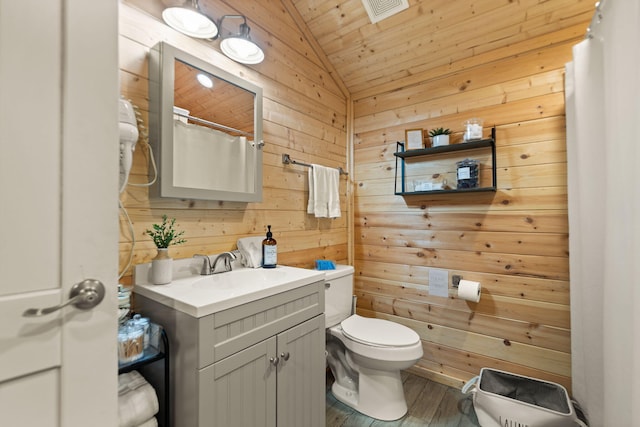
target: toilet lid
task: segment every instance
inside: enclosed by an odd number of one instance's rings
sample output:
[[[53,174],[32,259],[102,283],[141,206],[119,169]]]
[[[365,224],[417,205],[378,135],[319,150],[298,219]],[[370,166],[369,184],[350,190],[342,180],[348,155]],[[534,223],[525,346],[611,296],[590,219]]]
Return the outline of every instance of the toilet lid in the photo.
[[[406,326],[382,319],[368,318],[362,317],[358,315],[353,315],[341,322],[341,326],[345,335],[354,340],[373,345],[395,347],[415,345],[419,340],[419,335],[414,331]]]

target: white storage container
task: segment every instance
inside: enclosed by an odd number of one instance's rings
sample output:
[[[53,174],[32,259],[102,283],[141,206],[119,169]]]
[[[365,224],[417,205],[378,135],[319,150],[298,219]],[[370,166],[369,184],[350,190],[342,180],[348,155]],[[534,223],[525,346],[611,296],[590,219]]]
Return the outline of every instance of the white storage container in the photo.
[[[565,427],[588,426],[578,416],[565,388],[558,384],[488,368],[482,368],[480,375],[470,380],[463,388],[463,393],[467,393],[472,388],[474,409],[481,427],[527,426],[532,427]]]

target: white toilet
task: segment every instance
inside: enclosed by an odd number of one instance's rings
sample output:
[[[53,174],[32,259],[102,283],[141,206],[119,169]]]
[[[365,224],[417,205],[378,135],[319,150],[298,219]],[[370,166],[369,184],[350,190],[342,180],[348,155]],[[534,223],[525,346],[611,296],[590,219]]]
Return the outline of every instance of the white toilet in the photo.
[[[388,421],[399,419],[407,413],[407,407],[400,375],[400,370],[411,367],[422,357],[423,353],[420,337],[416,332],[406,326],[382,319],[366,318],[352,313],[353,278],[354,270],[352,266],[338,265],[335,270],[326,270],[325,309],[327,336],[327,361],[335,379],[331,392],[339,401],[372,418]]]

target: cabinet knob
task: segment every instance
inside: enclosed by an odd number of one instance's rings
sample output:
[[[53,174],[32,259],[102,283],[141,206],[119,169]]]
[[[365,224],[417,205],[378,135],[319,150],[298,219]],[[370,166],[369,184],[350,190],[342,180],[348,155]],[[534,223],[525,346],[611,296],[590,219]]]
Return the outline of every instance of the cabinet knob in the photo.
[[[288,361],[290,356],[289,352],[282,352],[280,355],[280,356],[284,361]]]
[[[277,357],[272,357],[269,359],[270,363],[274,366],[277,366],[279,362],[279,358],[276,356]]]

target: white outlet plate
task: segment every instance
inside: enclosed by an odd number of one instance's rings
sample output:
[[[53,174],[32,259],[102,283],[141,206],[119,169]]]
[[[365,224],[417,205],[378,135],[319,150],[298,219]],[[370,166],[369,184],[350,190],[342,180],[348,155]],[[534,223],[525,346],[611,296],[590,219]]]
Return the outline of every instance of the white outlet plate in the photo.
[[[429,270],[429,294],[435,296],[448,297],[448,288],[449,274],[448,270],[431,268]]]

